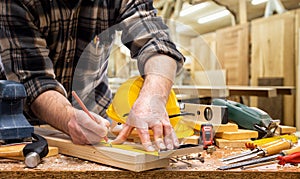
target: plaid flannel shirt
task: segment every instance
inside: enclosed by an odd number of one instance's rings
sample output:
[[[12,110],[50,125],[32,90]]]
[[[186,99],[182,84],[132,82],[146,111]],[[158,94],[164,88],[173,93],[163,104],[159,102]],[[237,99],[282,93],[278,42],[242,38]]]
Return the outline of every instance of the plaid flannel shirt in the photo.
[[[139,73],[143,74],[144,65],[149,58],[156,54],[165,54],[170,56],[178,62],[178,69],[182,66],[184,58],[176,49],[175,45],[171,42],[168,33],[168,29],[161,18],[157,17],[151,0],[77,0],[70,3],[66,0],[1,0],[0,5],[0,54],[2,59],[1,70],[7,79],[21,82],[25,86],[28,96],[26,103],[27,109],[37,96],[47,90],[56,90],[65,95],[71,101],[71,90],[76,90],[89,109],[105,117],[105,111],[111,100],[111,93],[109,89],[106,74],[111,44],[116,30],[122,31],[122,42],[130,49],[132,58],[138,59]]]

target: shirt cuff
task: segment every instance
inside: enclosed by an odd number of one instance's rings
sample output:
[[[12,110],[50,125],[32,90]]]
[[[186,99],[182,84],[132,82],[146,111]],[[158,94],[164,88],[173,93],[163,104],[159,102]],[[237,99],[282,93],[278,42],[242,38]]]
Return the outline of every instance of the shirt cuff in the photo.
[[[159,49],[150,47],[145,47],[138,56],[138,68],[141,75],[145,75],[145,71],[144,70],[146,62],[152,57],[160,54],[169,56],[175,60],[177,64],[176,74],[179,74],[181,71],[182,70],[185,59],[185,58],[176,48],[174,44],[163,45],[159,44],[155,44],[156,47],[159,47]]]
[[[25,87],[27,93],[26,104],[25,103],[24,111],[27,112],[31,111],[30,108],[30,107],[33,102],[38,96],[44,92],[49,90],[53,90],[57,91],[63,95],[67,97],[67,95],[66,91],[62,85],[57,81],[52,78],[48,77],[37,77],[35,78],[30,80],[24,83],[24,87]]]

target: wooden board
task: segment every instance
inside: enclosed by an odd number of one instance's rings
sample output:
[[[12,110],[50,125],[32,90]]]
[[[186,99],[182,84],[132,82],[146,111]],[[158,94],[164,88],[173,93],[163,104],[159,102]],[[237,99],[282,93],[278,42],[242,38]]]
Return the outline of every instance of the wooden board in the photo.
[[[46,157],[51,157],[57,155],[58,155],[59,152],[58,147],[54,147],[50,146],[48,148],[49,152]],[[24,160],[24,156],[6,156],[8,157],[3,157],[5,158],[19,160]]]
[[[130,145],[113,145],[111,148],[108,144],[100,143],[97,145],[77,145],[72,143],[68,136],[59,131],[55,130],[51,130],[44,128],[36,127],[35,132],[45,137],[48,141],[49,145],[58,147],[61,154],[63,154],[79,158],[120,168],[138,172],[157,168],[161,168],[169,166],[169,159],[173,156],[190,154],[191,153],[197,153],[203,150],[202,146],[173,150],[162,152],[148,152],[144,151],[141,145],[134,144]]]
[[[296,106],[295,113],[296,111],[295,118],[295,125],[299,131],[300,129],[300,10],[298,10],[296,11],[295,24],[295,61],[296,81],[296,85],[295,83],[296,89]]]
[[[251,55],[251,85],[256,86],[258,85],[258,79],[265,77],[278,77],[284,79],[284,85],[289,86],[295,86],[295,60],[294,56],[295,50],[294,40],[295,32],[295,16],[294,12],[287,12],[287,13],[276,15],[266,18],[255,20],[251,22],[251,42],[252,46]],[[284,103],[283,107],[284,113],[284,117],[281,122],[285,125],[294,125],[294,121],[295,105],[294,95],[284,96]],[[251,97],[251,106],[257,106],[257,97]]]
[[[260,97],[258,98],[258,102],[257,107],[262,110],[268,113],[272,119],[283,119],[283,95],[278,95],[278,96],[270,98]],[[283,82],[284,81],[283,78],[273,77],[275,78],[268,77],[266,78],[258,78],[258,85],[261,86],[280,86],[284,85]]]
[[[238,131],[238,125],[233,123],[229,123],[225,124],[213,124],[213,128],[214,132],[234,132]],[[184,123],[191,127],[192,127],[196,130],[199,131],[201,126],[204,123],[200,121],[190,120],[192,119],[183,118]]]
[[[281,135],[287,134],[291,134],[296,133],[296,127],[290,126],[279,125],[279,126],[276,131],[277,132]]]
[[[248,140],[230,140],[218,138],[215,138],[215,144],[220,148],[245,148],[245,143],[251,141],[250,139]]]
[[[231,86],[227,86],[229,91],[229,95],[232,96],[254,96],[269,97],[273,97],[277,96],[277,92],[276,88],[272,87],[267,87],[251,86],[247,86],[233,85]]]
[[[215,135],[215,137],[224,139],[233,140],[239,140],[246,139],[257,138],[258,136],[258,132],[256,131],[250,130],[240,129],[236,132],[217,132]]]
[[[226,69],[227,81],[227,85],[249,85],[249,23],[244,24],[226,28],[222,29],[216,31],[216,39],[217,45],[216,52],[220,65],[221,63],[222,69]]]

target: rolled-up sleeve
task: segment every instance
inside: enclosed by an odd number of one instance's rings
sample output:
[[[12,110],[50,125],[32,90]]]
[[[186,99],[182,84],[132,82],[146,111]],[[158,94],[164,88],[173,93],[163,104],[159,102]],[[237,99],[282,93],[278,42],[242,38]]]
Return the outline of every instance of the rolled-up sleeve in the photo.
[[[153,56],[158,54],[162,54],[167,55],[176,60],[177,64],[177,72],[179,72],[183,65],[185,59],[183,55],[176,49],[176,45],[172,42],[169,34],[169,30],[161,18],[156,15],[156,10],[153,6],[153,2],[149,0],[131,0],[127,1],[123,1],[121,9],[121,13],[120,20],[121,24],[120,27],[122,31],[122,42],[130,49],[131,53],[131,57],[138,60],[138,67],[141,74],[144,74],[144,67],[148,59]]]
[[[0,20],[0,51],[5,75],[7,79],[17,81],[24,84],[28,96],[26,101],[27,105],[27,109],[36,98],[42,93],[50,89],[56,90],[66,96],[65,90],[63,87],[55,78],[52,61],[48,58],[49,51],[47,47],[46,41],[41,34],[39,29],[36,25],[39,19],[37,16],[43,16],[43,8],[32,8],[40,6],[36,4],[31,3],[37,3],[40,1],[28,1],[28,4],[24,4],[20,5],[21,1],[5,0],[0,2]]]

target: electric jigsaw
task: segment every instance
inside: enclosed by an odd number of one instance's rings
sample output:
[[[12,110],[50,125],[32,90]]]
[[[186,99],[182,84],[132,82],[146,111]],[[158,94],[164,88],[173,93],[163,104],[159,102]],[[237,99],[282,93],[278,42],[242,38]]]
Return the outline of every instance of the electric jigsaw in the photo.
[[[0,139],[2,143],[13,143],[16,141],[20,141],[20,142],[31,139],[34,128],[30,124],[25,117],[23,113],[23,101],[26,96],[26,92],[24,86],[21,84],[13,81],[5,80],[0,80]]]
[[[228,109],[228,118],[239,125],[241,127],[247,129],[254,130],[258,131],[259,135],[258,139],[259,138],[271,137],[274,136],[275,132],[278,127],[280,123],[280,120],[275,120],[270,117],[267,113],[257,108],[251,107],[249,107],[240,103],[233,101],[221,99],[213,99],[211,103],[215,105],[226,106]]]

